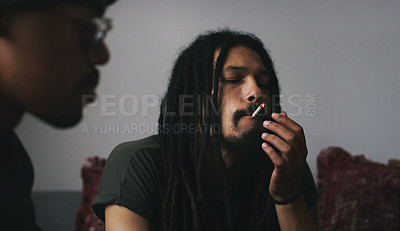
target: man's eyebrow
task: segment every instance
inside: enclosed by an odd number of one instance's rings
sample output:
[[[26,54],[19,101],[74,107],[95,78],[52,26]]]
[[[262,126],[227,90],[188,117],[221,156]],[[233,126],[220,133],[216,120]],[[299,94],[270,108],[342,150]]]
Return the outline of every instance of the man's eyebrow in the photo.
[[[223,71],[223,72],[228,71],[247,71],[248,69],[247,67],[241,66],[228,66],[224,68]]]
[[[248,68],[244,66],[228,66],[223,69],[223,72],[230,71],[248,71]],[[265,69],[260,69],[257,73],[257,75],[269,75],[269,72]]]

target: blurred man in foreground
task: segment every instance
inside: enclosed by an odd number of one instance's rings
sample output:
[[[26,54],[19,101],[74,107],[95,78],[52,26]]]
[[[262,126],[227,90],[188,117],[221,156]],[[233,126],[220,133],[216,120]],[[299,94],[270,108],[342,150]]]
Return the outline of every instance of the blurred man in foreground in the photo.
[[[107,6],[116,0],[0,0],[0,158],[0,201],[2,205],[1,228],[5,230],[40,230],[35,223],[34,211],[30,196],[33,180],[33,169],[30,159],[13,130],[25,112],[29,112],[44,121],[56,127],[71,127],[80,121],[82,114],[82,108],[89,98],[93,99],[99,79],[99,72],[95,66],[105,64],[109,59],[109,53],[103,41],[106,34],[111,27],[111,20],[103,16]]]

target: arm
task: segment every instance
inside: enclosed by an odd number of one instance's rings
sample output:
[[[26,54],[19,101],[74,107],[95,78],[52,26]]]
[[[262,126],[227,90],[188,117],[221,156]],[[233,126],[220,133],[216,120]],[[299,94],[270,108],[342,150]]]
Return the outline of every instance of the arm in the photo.
[[[276,122],[266,121],[263,126],[276,134],[263,134],[262,138],[265,142],[263,143],[262,147],[273,163],[275,167],[271,177],[269,189],[270,194],[275,201],[286,201],[298,194],[301,189],[301,183],[307,154],[307,150],[304,132],[302,127],[288,117],[284,111],[280,114],[274,113],[272,115]],[[302,196],[296,200],[288,204],[282,205],[275,204],[276,211],[279,223],[282,231],[291,230],[289,231],[317,230],[316,207],[308,210],[305,202]],[[272,146],[272,145],[278,150],[276,151]]]
[[[143,217],[125,207],[113,204],[115,205],[110,205],[105,208],[105,221],[106,231],[154,231],[155,229],[153,225],[149,221]]]
[[[151,230],[152,226],[148,221],[155,222],[152,224],[156,227],[158,219],[158,209],[160,190],[160,184],[159,182],[160,174],[157,170],[162,168],[162,160],[158,158],[158,149],[153,141],[154,137],[150,137],[145,139],[121,144],[116,147],[108,157],[96,199],[92,205],[93,210],[98,217],[106,223],[107,230]],[[143,225],[148,226],[148,229],[142,228]]]
[[[287,230],[317,230],[317,212],[316,205],[308,210],[305,203],[302,197],[294,202],[287,205],[277,205],[275,206],[278,218],[279,223],[282,231]]]

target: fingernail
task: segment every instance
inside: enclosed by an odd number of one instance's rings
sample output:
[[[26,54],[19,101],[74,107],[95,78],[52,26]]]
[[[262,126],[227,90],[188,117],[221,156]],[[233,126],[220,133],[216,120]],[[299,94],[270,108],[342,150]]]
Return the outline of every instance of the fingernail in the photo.
[[[269,134],[267,133],[263,133],[262,136],[262,138],[264,138]]]
[[[264,121],[263,125],[265,126],[265,127],[269,125],[271,121]]]
[[[273,113],[272,112],[271,117],[275,119],[279,117],[279,114],[277,113]]]
[[[262,147],[265,148],[268,146],[267,143],[263,142],[265,143],[262,143]]]

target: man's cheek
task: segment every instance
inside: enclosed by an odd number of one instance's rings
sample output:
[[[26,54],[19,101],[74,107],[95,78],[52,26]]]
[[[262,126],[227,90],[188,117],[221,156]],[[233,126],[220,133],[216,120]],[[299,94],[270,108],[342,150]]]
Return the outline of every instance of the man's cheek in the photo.
[[[232,115],[237,109],[235,106],[235,104],[232,99],[232,97],[225,97],[223,103],[222,107],[226,109],[224,110],[226,114],[228,114]]]

